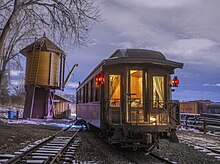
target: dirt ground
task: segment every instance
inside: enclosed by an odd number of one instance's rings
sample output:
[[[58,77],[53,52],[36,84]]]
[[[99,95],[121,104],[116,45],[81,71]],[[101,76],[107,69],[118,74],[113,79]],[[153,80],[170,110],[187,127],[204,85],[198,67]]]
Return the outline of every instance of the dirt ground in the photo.
[[[19,150],[19,149],[24,147],[29,144],[34,142],[35,141],[52,135],[56,133],[61,128],[50,126],[42,125],[38,125],[18,124],[9,124],[1,123],[0,121],[0,153],[3,154],[8,153],[12,153]]]

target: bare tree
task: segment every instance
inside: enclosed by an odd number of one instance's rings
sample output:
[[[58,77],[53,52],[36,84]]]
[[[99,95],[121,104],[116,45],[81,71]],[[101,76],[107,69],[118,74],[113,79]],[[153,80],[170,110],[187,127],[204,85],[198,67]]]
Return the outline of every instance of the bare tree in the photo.
[[[87,41],[88,36],[87,36],[90,26],[92,22],[100,20],[99,11],[95,5],[94,0],[1,0],[0,3],[0,84],[2,84],[2,79],[4,76],[5,71],[10,61],[15,59],[18,57],[18,53],[21,47],[26,43],[31,41],[36,37],[42,36],[43,32],[50,33],[56,43],[61,43],[67,40],[72,43],[76,45],[85,45]],[[0,92],[1,94],[1,87]]]
[[[14,92],[13,93],[10,97],[11,98],[11,102],[14,104],[21,105],[23,105],[25,100],[25,86],[24,88],[25,79],[23,78],[16,87],[13,87]]]

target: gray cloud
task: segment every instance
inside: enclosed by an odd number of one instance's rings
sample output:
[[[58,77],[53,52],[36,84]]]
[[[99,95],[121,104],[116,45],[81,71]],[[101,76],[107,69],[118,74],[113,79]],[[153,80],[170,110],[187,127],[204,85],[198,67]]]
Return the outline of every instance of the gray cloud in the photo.
[[[187,94],[191,93],[191,97],[192,99],[194,94],[194,99],[202,93],[207,92],[210,99],[213,92],[213,97],[220,96],[220,91],[218,86],[216,90],[210,90],[210,88],[201,86],[204,84],[216,84],[220,83],[220,53],[219,55],[220,49],[220,12],[219,8],[220,4],[220,0],[214,0],[210,1],[204,0],[165,0],[134,0],[130,1],[124,0],[102,0],[98,2],[102,11],[104,22],[95,26],[91,34],[91,38],[95,40],[96,43],[87,48],[74,50],[74,54],[69,57],[69,61],[72,63],[79,63],[79,67],[75,74],[75,78],[81,80],[102,60],[106,58],[118,48],[143,48],[161,51],[168,59],[178,61],[184,63],[184,69],[176,72],[183,80],[180,85],[187,88],[177,88],[185,94],[179,94],[186,98]]]
[[[195,1],[187,0],[183,0],[185,1],[179,0],[165,0],[167,1],[161,0],[153,0],[155,1],[149,0],[133,0],[131,1],[130,2],[130,3],[136,6],[142,7],[155,8],[165,9],[176,8],[185,6],[189,6],[197,3],[201,1],[199,0],[193,0]],[[124,3],[127,1],[125,0],[121,0],[122,3]]]

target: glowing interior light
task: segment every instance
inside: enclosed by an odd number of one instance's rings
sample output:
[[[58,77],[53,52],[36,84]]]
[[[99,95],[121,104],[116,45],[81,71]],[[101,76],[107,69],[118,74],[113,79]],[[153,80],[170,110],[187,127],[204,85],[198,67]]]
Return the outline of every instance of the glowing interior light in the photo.
[[[156,121],[156,118],[154,117],[150,117],[150,121],[152,122]]]

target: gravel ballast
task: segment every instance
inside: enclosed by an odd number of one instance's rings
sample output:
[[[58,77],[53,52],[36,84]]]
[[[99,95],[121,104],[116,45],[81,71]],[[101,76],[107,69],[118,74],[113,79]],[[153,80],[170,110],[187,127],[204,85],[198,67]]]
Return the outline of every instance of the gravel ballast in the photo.
[[[12,154],[13,152],[17,151],[22,148],[35,141],[52,135],[59,131],[61,128],[51,126],[39,125],[16,124],[12,124],[0,123],[0,154],[8,153]],[[81,131],[78,137],[82,140],[81,144],[76,153],[76,161],[81,162],[87,163],[91,162],[96,163],[117,163],[124,164],[129,162],[126,158],[116,151],[108,144],[104,142],[98,137],[97,133],[89,131]],[[195,163],[203,164],[210,163],[220,163],[220,160],[215,158],[214,156],[210,156],[203,152],[198,151],[191,146],[187,146],[186,144],[182,143],[171,143],[166,140],[160,140],[160,149],[154,149],[153,152],[169,159],[170,160],[181,164],[190,163],[194,164]],[[151,157],[146,155],[142,151],[137,152],[129,152],[142,163],[158,163]],[[198,137],[205,137],[209,139],[215,140],[219,142],[219,137],[214,137],[207,135],[197,134],[190,132],[184,131],[180,131],[176,134],[194,135],[198,135]]]

